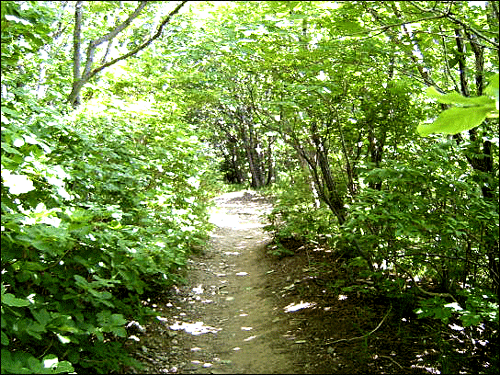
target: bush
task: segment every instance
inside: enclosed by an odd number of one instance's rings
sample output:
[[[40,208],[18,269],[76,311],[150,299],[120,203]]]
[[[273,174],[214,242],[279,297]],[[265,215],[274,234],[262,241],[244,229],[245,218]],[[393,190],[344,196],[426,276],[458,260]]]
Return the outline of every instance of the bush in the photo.
[[[2,116],[2,334],[2,373],[49,373],[68,372],[78,368],[86,368],[96,372],[120,371],[120,365],[132,363],[120,349],[126,337],[125,325],[128,319],[140,320],[148,311],[141,307],[140,294],[165,288],[179,281],[179,270],[184,266],[192,244],[202,242],[209,227],[207,223],[207,199],[202,184],[205,172],[202,144],[187,130],[181,130],[178,119],[144,103],[140,111],[130,103],[111,101],[98,110],[92,105],[85,106],[71,117],[65,117],[49,109],[33,108],[31,98],[26,94],[24,102],[9,110],[9,118]]]
[[[287,246],[286,242],[319,242],[332,237],[334,219],[330,210],[324,207],[317,208],[309,186],[303,171],[298,171],[288,179],[283,179],[277,186],[273,187],[273,194],[277,196],[272,211],[268,217],[271,224],[265,227],[265,230],[273,232],[276,244],[275,248],[271,251],[275,255],[292,255],[293,251]],[[290,185],[293,185],[293,189],[290,189]]]

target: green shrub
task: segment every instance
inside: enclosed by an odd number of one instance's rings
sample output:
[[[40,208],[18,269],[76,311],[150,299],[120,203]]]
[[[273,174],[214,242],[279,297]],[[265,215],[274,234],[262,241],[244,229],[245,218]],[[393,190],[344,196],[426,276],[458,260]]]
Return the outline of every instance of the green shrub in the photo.
[[[48,109],[30,107],[30,97],[26,95],[23,109],[9,110],[9,117],[2,117],[2,357],[2,373],[54,373],[86,368],[94,372],[120,371],[120,366],[132,363],[123,351],[122,344],[126,337],[125,325],[128,319],[140,320],[148,311],[140,307],[140,294],[171,286],[180,280],[179,270],[185,265],[192,243],[202,242],[209,227],[207,223],[207,198],[201,186],[205,171],[202,144],[187,130],[181,130],[176,117],[151,107],[149,114],[123,110],[124,106],[134,107],[129,103],[111,101],[98,112],[90,104],[68,118]]]
[[[264,228],[267,230],[273,232],[276,242],[294,238],[298,241],[309,242],[309,241],[316,242],[332,236],[333,229],[332,226],[334,221],[331,213],[327,208],[323,207],[317,208],[309,186],[303,172],[300,171],[295,173],[288,179],[283,179],[274,189],[275,200],[272,211],[267,218],[272,223]],[[281,252],[285,253],[283,246],[278,246],[275,252]],[[293,185],[293,189],[290,189],[290,185]]]

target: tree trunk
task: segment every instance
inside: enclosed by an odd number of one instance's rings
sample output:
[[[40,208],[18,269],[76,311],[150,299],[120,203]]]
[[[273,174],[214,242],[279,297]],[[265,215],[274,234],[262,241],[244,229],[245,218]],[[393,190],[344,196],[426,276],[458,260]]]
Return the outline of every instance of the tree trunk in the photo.
[[[77,1],[75,7],[75,22],[73,38],[73,91],[81,79],[81,29],[83,9],[83,1]],[[80,95],[79,95],[81,87],[76,91],[72,92],[70,95],[70,99],[68,99],[74,108],[80,105]]]
[[[492,154],[492,143],[488,140],[482,141],[477,135],[477,128],[469,130],[470,145],[465,152],[465,156],[472,168],[477,171],[481,181],[481,187],[483,198],[488,201],[495,199],[495,195],[492,189],[491,184],[488,180],[488,176],[494,174],[494,168]],[[492,288],[500,297],[500,263],[498,259],[498,241],[494,240],[487,240],[485,246],[485,250],[488,261],[489,276],[492,281]],[[483,94],[484,82],[484,57],[483,52],[484,48],[477,43],[476,38],[477,37],[464,30],[475,56],[475,70],[474,74],[476,82],[476,90],[475,95],[480,96]],[[465,58],[466,49],[460,28],[455,29],[456,42],[458,53],[458,60],[460,72],[460,87],[462,95],[466,96],[470,96],[470,91],[468,85]],[[484,238],[496,238],[487,232]],[[461,139],[456,138],[458,142]]]
[[[310,167],[308,167],[307,161],[302,154],[304,151],[300,149],[300,148],[297,144],[293,143],[294,148],[297,153],[297,158],[299,162],[301,168],[306,177],[309,187],[311,191],[314,203],[315,208],[318,209],[320,208],[320,203],[321,203],[317,188],[314,180],[310,172]]]
[[[239,158],[237,153],[233,153],[232,163],[235,174],[236,181],[238,184],[242,184],[246,179],[242,171],[240,158]]]
[[[268,145],[265,157],[267,162],[267,178],[265,184],[266,186],[270,185],[275,178],[275,174],[273,162],[272,151],[272,145],[276,139],[276,137],[270,137],[268,140]]]
[[[251,186],[255,188],[259,188],[265,186],[264,175],[262,169],[262,164],[261,159],[253,145],[250,143],[246,143],[244,139],[244,147],[246,152],[249,165],[250,172],[252,176],[252,181]]]
[[[338,189],[331,173],[331,169],[328,158],[328,152],[324,140],[320,138],[317,128],[317,125],[314,121],[311,127],[312,139],[316,148],[316,155],[319,167],[320,167],[324,190],[323,194],[326,202],[338,219],[340,226],[345,222],[345,208],[342,199],[338,193]]]

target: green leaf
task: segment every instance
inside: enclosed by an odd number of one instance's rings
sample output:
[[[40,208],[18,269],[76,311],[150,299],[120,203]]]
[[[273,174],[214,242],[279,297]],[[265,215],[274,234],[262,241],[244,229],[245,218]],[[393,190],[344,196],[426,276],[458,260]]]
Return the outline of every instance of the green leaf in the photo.
[[[478,325],[482,320],[480,315],[471,313],[469,313],[460,317],[463,323],[464,327],[468,327],[474,325]]]
[[[46,332],[45,326],[35,322],[31,321],[30,323],[25,330],[27,334],[34,337],[39,340],[41,340],[42,339],[41,334]]]
[[[44,373],[42,365],[40,361],[34,357],[30,356],[27,360],[28,366],[31,371],[32,369],[32,373],[36,374],[39,373]]]
[[[485,90],[485,92],[489,95],[497,98],[497,102],[498,101],[499,91],[499,74],[497,74],[490,78],[489,83],[489,84]]]
[[[20,299],[15,297],[13,294],[8,293],[1,296],[1,300],[2,304],[5,304],[9,306],[16,307],[20,307],[29,306],[30,302],[24,299]]]
[[[1,334],[1,344],[5,346],[9,345],[9,339],[6,333],[2,331]]]
[[[33,273],[29,271],[25,270],[22,271],[16,275],[16,280],[17,280],[21,283],[23,283],[30,279]]]
[[[115,327],[114,329],[113,327],[112,333],[119,337],[126,337],[127,333],[124,327]]]
[[[26,361],[21,361],[20,357],[26,353],[12,353],[5,349],[1,349],[1,365],[2,373],[20,373],[18,374],[27,373],[32,373],[29,369],[23,366],[23,362]]]
[[[82,288],[87,289],[90,287],[89,284],[86,279],[79,275],[75,275],[73,276],[77,283],[77,285],[81,287]]]
[[[50,373],[52,374],[59,373],[75,371],[70,362],[66,361],[59,362],[58,357],[53,354],[49,354],[44,357],[42,361],[44,370],[44,371],[40,373]]]
[[[44,326],[48,324],[52,319],[51,315],[47,311],[46,309],[43,309],[39,311],[32,309],[31,313],[38,322]]]
[[[454,67],[454,66],[458,64],[459,60],[458,58],[454,58],[450,60],[449,63],[449,67],[450,69]]]
[[[118,325],[123,325],[127,322],[125,318],[124,318],[122,314],[112,314],[110,319],[113,324]]]
[[[20,113],[17,111],[11,109],[5,106],[1,106],[1,111],[6,113],[14,117],[20,117]]]
[[[357,22],[350,20],[342,20],[344,21],[339,21],[335,23],[335,25],[336,29],[340,32],[344,32],[349,34],[352,33],[358,33],[366,30]]]
[[[489,81],[489,85],[486,87],[485,92],[488,95],[494,98],[495,98],[496,105],[496,109],[498,112],[499,108],[499,74],[495,74]]]
[[[61,343],[66,344],[70,343],[71,342],[71,338],[68,336],[64,336],[58,333],[56,333],[56,335]]]
[[[23,269],[31,271],[44,271],[47,267],[46,265],[34,262],[24,262],[22,266],[23,268]]]
[[[426,136],[433,133],[455,134],[475,127],[481,124],[492,110],[494,110],[494,106],[484,106],[480,107],[457,108],[457,107],[448,109],[442,112],[432,124],[420,124],[417,128],[418,133],[422,136]]]
[[[439,102],[445,104],[457,104],[462,105],[467,107],[474,106],[480,106],[494,104],[494,100],[486,96],[472,97],[466,97],[456,92],[445,94],[441,94],[433,87],[429,87],[426,92],[428,96],[435,99]]]

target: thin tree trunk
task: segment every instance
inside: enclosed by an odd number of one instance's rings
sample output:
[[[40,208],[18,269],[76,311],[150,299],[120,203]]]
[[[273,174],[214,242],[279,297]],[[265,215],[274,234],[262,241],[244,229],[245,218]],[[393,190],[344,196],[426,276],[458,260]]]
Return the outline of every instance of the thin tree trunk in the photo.
[[[270,185],[275,177],[274,168],[274,166],[272,154],[272,145],[277,137],[269,137],[268,141],[268,145],[266,153],[267,169],[267,178],[265,184],[266,186]]]
[[[75,22],[73,38],[73,83],[74,87],[80,82],[81,78],[81,32],[83,8],[83,1],[77,1],[75,7]],[[80,89],[74,95],[71,101],[72,106],[75,108],[81,104],[80,96]]]

